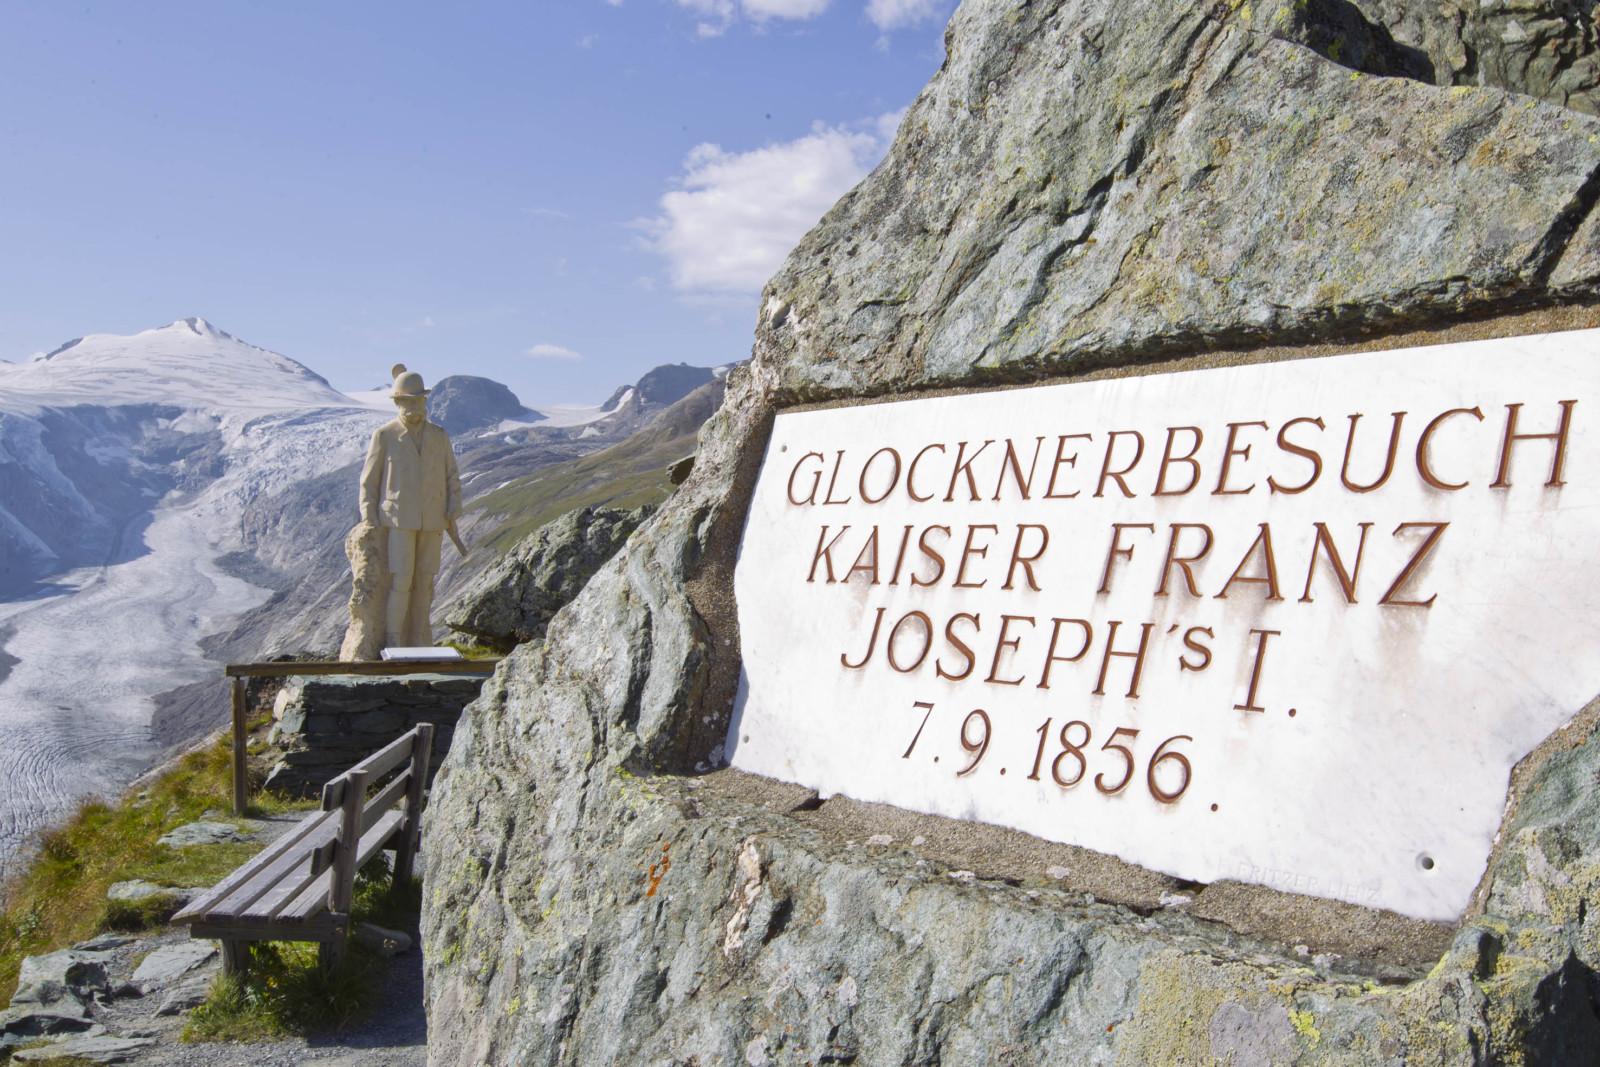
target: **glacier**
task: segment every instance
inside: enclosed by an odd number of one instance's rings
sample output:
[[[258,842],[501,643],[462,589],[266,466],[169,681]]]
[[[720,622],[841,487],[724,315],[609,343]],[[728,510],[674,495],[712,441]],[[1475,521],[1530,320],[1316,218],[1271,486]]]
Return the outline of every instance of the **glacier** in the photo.
[[[153,696],[218,674],[218,666],[201,652],[200,640],[270,596],[272,591],[227,574],[215,560],[241,546],[240,516],[251,503],[358,460],[373,429],[391,414],[346,396],[293,359],[245,343],[197,317],[130,336],[103,334],[85,336],[27,364],[0,363],[0,731],[0,877],[34,835],[90,794],[113,794],[146,767],[157,751],[149,729]]]

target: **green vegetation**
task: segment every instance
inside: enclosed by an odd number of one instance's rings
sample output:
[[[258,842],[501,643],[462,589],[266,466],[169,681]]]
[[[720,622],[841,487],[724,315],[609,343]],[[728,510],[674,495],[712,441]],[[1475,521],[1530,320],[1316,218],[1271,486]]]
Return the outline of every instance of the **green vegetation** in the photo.
[[[106,891],[115,882],[138,879],[169,886],[212,885],[262,847],[246,843],[174,849],[155,843],[162,834],[180,825],[199,820],[206,812],[231,808],[230,746],[226,737],[207,749],[193,751],[137,798],[114,805],[98,799],[86,800],[66,823],[41,835],[32,862],[5,887],[4,909],[0,916],[0,996],[10,999],[23,956],[51,951],[110,929],[129,930],[161,925],[172,912],[172,897],[158,897],[140,903],[108,902]],[[251,815],[269,814],[297,806],[265,795],[251,806]]]
[[[180,899],[176,894],[159,894],[136,901],[108,901],[105,915],[100,925],[102,929],[120,932],[136,932],[163,927],[179,909]]]
[[[695,451],[699,426],[711,413],[710,403],[691,394],[627,440],[599,452],[549,467],[487,493],[472,505],[493,516],[504,516],[504,522],[480,544],[495,552],[504,553],[517,541],[562,514],[580,508],[602,506],[629,509],[664,500],[673,489],[667,468]]]
[[[330,972],[320,968],[317,944],[293,942],[254,943],[251,947],[251,958],[244,974],[219,979],[206,1003],[193,1011],[182,1036],[185,1041],[262,1041],[293,1033],[343,1028],[365,1017],[376,1007],[386,960],[351,941],[342,966]],[[366,922],[403,930],[414,930],[421,908],[420,882],[391,891],[385,856],[381,853],[358,873],[352,904],[351,923]]]
[[[352,942],[341,967],[327,972],[319,966],[317,944],[294,942],[265,942],[253,944],[249,968],[244,974],[219,977],[207,1002],[193,1011],[181,1039],[187,1042],[270,1040],[291,1033],[341,1029],[369,1014],[376,1005],[386,960]]]
[[[446,641],[446,645],[461,653],[464,658],[471,660],[493,658],[500,654],[491,648],[470,644],[460,641]]]

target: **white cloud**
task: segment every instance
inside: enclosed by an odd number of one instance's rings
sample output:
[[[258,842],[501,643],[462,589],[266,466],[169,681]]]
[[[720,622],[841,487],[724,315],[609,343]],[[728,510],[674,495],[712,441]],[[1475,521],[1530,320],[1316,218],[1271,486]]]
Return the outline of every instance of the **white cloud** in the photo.
[[[751,293],[759,290],[790,249],[844,193],[860,181],[883,154],[898,114],[847,127],[814,126],[812,133],[797,140],[738,153],[726,152],[716,144],[700,144],[686,156],[680,186],[661,197],[662,215],[641,224],[651,233],[650,248],[667,258],[673,286],[680,291],[702,295]]]
[[[550,343],[539,343],[526,350],[525,354],[535,359],[555,359],[577,361],[583,358],[579,353],[570,349]]]
[[[600,39],[599,33],[590,33],[580,38],[576,43],[578,48],[587,50],[592,48]]]
[[[746,14],[756,19],[767,18],[807,19],[820,14],[829,6],[830,0],[742,0],[742,6]]]
[[[679,4],[696,12],[708,20],[698,23],[697,31],[700,37],[717,37],[723,35],[740,14],[759,23],[771,19],[808,19],[825,12],[832,0],[678,0]]]
[[[679,0],[680,6],[686,7],[704,16],[716,18],[725,21],[731,20],[736,14],[738,10],[738,4],[733,0]]]
[[[534,207],[532,208],[523,208],[522,212],[538,217],[564,219],[571,219],[571,215],[561,210],[545,207]]]
[[[868,0],[866,7],[867,17],[881,30],[890,30],[908,26],[940,16],[946,8],[946,0]]]

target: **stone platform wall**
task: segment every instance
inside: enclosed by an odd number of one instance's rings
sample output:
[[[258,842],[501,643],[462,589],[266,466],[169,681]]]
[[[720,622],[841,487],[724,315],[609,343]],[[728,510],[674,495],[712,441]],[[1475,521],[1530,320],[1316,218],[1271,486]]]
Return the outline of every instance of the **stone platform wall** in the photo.
[[[316,794],[324,783],[425,721],[436,725],[429,780],[447,752],[463,708],[478,695],[484,679],[438,675],[418,675],[407,678],[382,680],[352,676],[294,677],[288,680],[274,704],[275,725],[268,740],[285,750],[266,780],[265,789],[291,795]]]

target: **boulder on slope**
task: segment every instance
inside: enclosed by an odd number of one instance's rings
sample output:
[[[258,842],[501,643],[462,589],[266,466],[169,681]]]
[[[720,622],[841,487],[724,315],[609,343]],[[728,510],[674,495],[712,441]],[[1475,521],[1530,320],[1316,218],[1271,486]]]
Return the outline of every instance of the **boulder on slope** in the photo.
[[[950,23],[945,64],[906,114],[890,155],[801,242],[763,291],[753,362],[733,372],[686,483],[550,623],[544,643],[519,647],[464,716],[426,816],[427,895],[423,928],[434,1063],[1177,1063],[1593,1063],[1600,1040],[1593,990],[1600,961],[1600,843],[1567,824],[1597,804],[1596,708],[1527,764],[1483,902],[1452,928],[1232,883],[1198,887],[1008,832],[816,796],[716,767],[739,675],[738,612],[730,590],[746,495],[775,412],[792,404],[1070,377],[1182,357],[1186,367],[1598,324],[1600,123],[1575,110],[1491,86],[1443,88],[1420,75],[1376,77],[1337,62],[1333,39],[1291,40],[1296,4],[1166,0],[965,0]],[[1358,26],[1375,55],[1390,46]]]
[[[483,571],[463,593],[459,604],[445,617],[448,627],[502,653],[520,643],[542,638],[552,616],[579,593],[591,576],[614,554],[641,523],[656,509],[648,505],[629,511],[611,508],[584,508],[568,512],[522,538],[504,556]]]

